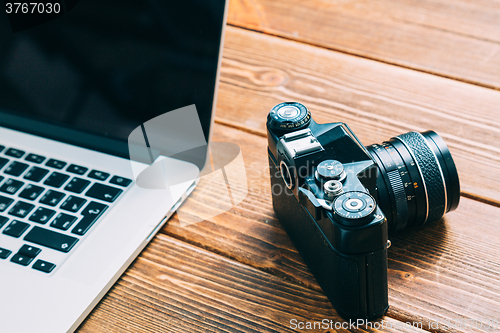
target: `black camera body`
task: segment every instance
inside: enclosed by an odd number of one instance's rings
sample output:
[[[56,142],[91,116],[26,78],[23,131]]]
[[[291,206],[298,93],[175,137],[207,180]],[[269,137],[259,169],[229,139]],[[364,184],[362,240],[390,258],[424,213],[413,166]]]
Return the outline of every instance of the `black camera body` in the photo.
[[[376,153],[381,145],[374,145],[366,148],[345,123],[316,124],[306,107],[298,103],[280,103],[272,109],[268,116],[268,149],[273,207],[278,218],[338,313],[345,318],[375,319],[384,315],[388,308],[387,251],[389,246],[388,231],[392,223],[394,231],[405,228],[411,224],[422,224],[442,211],[441,217],[446,212],[457,207],[458,201],[456,192],[448,201],[448,194],[452,194],[444,185],[434,192],[444,192],[445,200],[431,205],[426,195],[425,206],[422,200],[418,201],[416,189],[430,179],[422,176],[417,180],[413,171],[420,164],[413,160],[398,168],[399,158],[392,157],[392,163],[386,160],[385,151]],[[458,185],[458,175],[448,152],[440,164],[437,157],[435,162],[445,167],[447,177],[451,173]],[[421,209],[426,208],[426,214],[412,219],[408,218],[408,212],[415,212],[418,202]],[[445,143],[436,139],[438,149]],[[389,173],[396,167],[397,176]],[[384,201],[384,209],[379,205],[377,201]],[[431,162],[429,167],[436,167]]]

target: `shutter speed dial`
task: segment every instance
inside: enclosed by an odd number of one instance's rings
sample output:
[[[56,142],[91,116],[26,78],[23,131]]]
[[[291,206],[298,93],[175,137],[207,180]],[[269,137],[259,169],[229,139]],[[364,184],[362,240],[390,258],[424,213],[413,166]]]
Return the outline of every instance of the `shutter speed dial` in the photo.
[[[351,191],[350,192],[346,192],[337,197],[334,201],[332,207],[335,219],[342,224],[349,226],[360,226],[371,221],[377,206],[373,197],[365,192]]]
[[[342,182],[345,180],[346,176],[343,165],[342,163],[336,160],[325,160],[318,164],[315,174],[317,180],[321,182],[326,182],[330,180],[337,180]]]

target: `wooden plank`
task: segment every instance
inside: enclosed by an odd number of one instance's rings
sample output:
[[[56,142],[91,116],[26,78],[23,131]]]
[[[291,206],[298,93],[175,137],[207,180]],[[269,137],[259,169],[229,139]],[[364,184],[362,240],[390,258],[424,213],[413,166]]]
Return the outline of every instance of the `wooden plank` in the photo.
[[[432,129],[442,136],[449,146],[458,168],[463,192],[470,196],[478,197],[500,204],[500,178],[494,176],[500,173],[500,92],[368,60],[232,27],[227,29],[217,114],[217,121],[265,135],[265,123],[267,112],[278,103],[291,100],[301,102],[308,106],[317,122],[321,123],[337,121],[346,122],[363,143],[370,144],[388,139],[396,135],[412,130],[422,131]]]
[[[493,0],[472,1],[468,0],[447,1],[443,0],[425,0],[421,1],[407,0],[357,0],[315,0],[311,1],[289,0],[232,0],[230,4],[228,22],[233,25],[281,36],[291,39],[410,68],[494,88],[500,88],[500,4]]]
[[[212,253],[160,234],[153,241],[104,298],[81,326],[78,332],[228,332],[277,332],[294,331],[289,327],[296,322],[328,321],[342,322],[323,294],[285,281],[279,278]],[[424,332],[415,328],[396,329],[404,325],[395,320],[385,317],[384,324],[394,332]],[[324,331],[316,328],[315,332]],[[377,331],[360,329],[360,331]],[[347,329],[340,329],[342,333]]]
[[[390,302],[393,306],[391,314],[403,320],[418,320],[424,318],[441,323],[439,329],[447,331],[446,326],[455,327],[459,332],[500,330],[500,287],[498,282],[500,278],[500,265],[497,258],[500,253],[500,246],[498,242],[500,235],[500,220],[498,208],[463,199],[458,211],[447,216],[444,221],[391,238],[393,245],[389,251],[389,274]],[[495,326],[488,329],[486,324],[491,322]]]
[[[447,215],[443,220],[423,228],[410,230],[396,237],[391,237],[393,245],[389,252],[390,315],[404,322],[411,321],[430,322],[447,319],[472,320],[500,319],[500,289],[497,284],[500,277],[500,266],[497,259],[500,255],[500,208],[462,197],[458,210]],[[272,208],[265,138],[225,126],[215,125],[214,141],[238,143],[242,150],[249,187],[246,199],[236,207],[225,213],[203,222],[182,227],[175,215],[162,232],[193,244],[314,290],[321,290],[276,219]],[[202,181],[182,209],[193,215],[217,203],[218,196],[210,185]],[[446,330],[442,324],[440,329]]]

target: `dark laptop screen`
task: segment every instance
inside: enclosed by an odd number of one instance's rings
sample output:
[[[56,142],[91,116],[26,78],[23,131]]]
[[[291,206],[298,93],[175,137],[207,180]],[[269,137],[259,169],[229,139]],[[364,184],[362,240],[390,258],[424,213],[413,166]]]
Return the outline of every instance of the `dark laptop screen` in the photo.
[[[215,87],[225,1],[185,0],[180,1],[144,0],[56,0],[52,4],[58,3],[62,14],[49,16],[37,15],[37,11],[48,11],[48,2],[44,1],[45,7],[32,8],[28,3],[28,13],[21,5],[16,16],[5,13],[17,9],[7,0],[5,10],[0,11],[0,125],[17,129],[122,156],[128,157],[127,138],[133,129],[148,120],[166,112],[195,103],[207,141]]]

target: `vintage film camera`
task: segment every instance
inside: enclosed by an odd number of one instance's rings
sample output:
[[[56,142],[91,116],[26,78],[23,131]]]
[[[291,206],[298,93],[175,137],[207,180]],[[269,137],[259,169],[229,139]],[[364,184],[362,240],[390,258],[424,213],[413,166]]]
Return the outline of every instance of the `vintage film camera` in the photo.
[[[277,216],[338,313],[345,318],[360,319],[374,319],[384,315],[388,308],[387,251],[389,246],[388,233],[435,221],[458,206],[460,195],[458,173],[450,153],[442,138],[433,131],[406,133],[393,138],[386,142],[365,147],[345,123],[317,124],[306,107],[300,103],[288,102],[276,105],[270,112],[267,119],[268,139],[268,148],[273,204]]]

